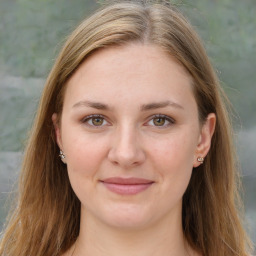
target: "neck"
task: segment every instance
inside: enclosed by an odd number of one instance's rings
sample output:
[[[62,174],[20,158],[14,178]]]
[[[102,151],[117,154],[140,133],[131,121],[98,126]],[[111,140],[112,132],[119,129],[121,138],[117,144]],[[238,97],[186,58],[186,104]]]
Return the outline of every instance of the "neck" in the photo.
[[[155,223],[149,227],[146,227],[134,229],[128,229],[124,230],[120,228],[113,227],[101,222],[87,212],[82,210],[81,219],[80,234],[76,243],[76,247],[73,256],[104,256],[108,255],[115,256],[126,256],[130,255],[151,256],[165,255],[182,256],[195,255],[190,252],[185,242],[182,230],[181,213],[175,213],[172,217],[168,216],[164,217],[159,223]]]

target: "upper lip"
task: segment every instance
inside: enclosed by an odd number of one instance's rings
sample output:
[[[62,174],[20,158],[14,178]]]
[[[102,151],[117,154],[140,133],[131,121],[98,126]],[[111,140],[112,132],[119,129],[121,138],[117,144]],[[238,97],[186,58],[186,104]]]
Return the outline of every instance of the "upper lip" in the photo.
[[[149,184],[154,182],[154,181],[142,178],[131,177],[129,178],[115,177],[112,177],[102,180],[102,182],[112,184],[129,185],[134,185],[145,184]]]

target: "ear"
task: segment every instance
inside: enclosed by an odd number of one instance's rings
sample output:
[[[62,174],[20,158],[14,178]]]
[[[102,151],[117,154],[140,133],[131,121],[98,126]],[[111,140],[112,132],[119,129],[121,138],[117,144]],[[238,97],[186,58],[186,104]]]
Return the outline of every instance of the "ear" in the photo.
[[[199,162],[198,160],[198,157],[202,157],[204,158],[206,156],[210,149],[211,144],[211,140],[215,129],[216,119],[216,115],[213,113],[211,113],[208,115],[206,120],[202,126],[195,154],[194,158],[194,162],[193,167],[197,167],[203,162]]]
[[[62,148],[62,142],[61,135],[60,126],[58,120],[58,116],[55,112],[52,116],[52,121],[54,126],[56,139],[58,145],[61,150]]]

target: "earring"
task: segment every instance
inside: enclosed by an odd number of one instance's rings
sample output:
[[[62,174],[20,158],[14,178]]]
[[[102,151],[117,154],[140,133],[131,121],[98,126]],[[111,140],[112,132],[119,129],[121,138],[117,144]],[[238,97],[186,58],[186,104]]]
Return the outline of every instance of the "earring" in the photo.
[[[204,158],[203,157],[199,157],[198,156],[197,161],[201,163],[199,164],[203,164],[204,160]]]
[[[59,158],[60,157],[62,161],[62,162],[66,164],[65,156],[62,150],[60,150]]]

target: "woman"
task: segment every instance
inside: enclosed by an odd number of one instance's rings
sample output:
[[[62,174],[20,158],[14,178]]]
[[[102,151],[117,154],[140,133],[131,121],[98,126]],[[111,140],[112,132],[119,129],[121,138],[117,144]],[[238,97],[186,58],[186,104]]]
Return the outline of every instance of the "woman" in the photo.
[[[64,46],[47,80],[25,155],[20,182],[18,203],[11,216],[1,242],[0,255],[60,255],[64,256],[103,255],[197,255],[206,256],[249,255],[247,237],[241,225],[237,208],[239,201],[237,186],[238,180],[231,137],[232,133],[224,103],[225,97],[198,37],[186,20],[173,7],[162,4],[152,4],[137,1],[133,2],[122,2],[105,7],[83,22],[71,35]]]

